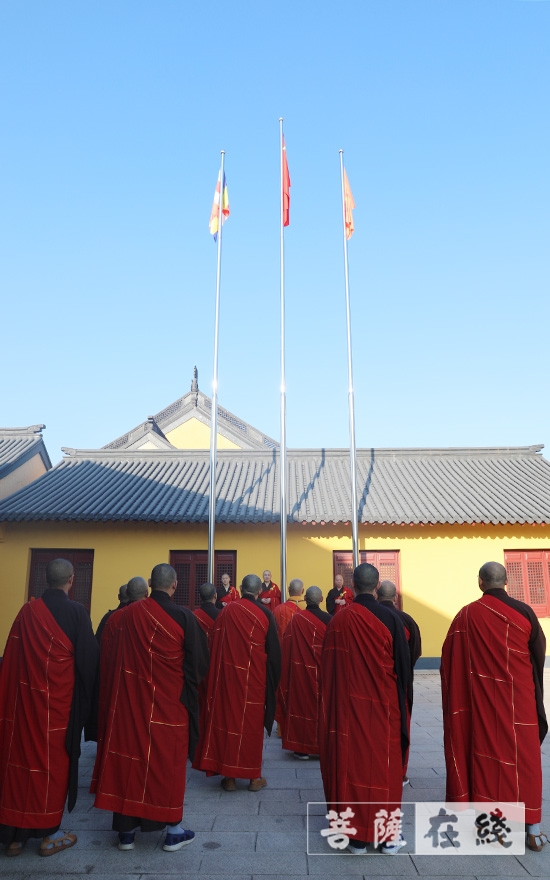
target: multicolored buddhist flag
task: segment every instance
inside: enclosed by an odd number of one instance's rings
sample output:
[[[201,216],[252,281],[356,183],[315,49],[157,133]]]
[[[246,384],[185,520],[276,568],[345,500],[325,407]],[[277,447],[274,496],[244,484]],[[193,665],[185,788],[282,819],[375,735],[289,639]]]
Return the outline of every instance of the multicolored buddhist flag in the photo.
[[[209,230],[212,235],[216,242],[219,229],[220,184],[221,174],[219,171],[215,192],[210,219],[209,224]],[[230,209],[228,191],[225,173],[224,171],[223,181],[222,206],[222,225],[230,214]]]
[[[286,145],[283,136],[282,145],[283,154],[282,157],[282,187],[283,209],[283,227],[289,226],[290,222],[290,218],[289,214],[290,208],[290,190],[291,184],[288,166],[286,149]]]
[[[346,239],[350,239],[354,231],[354,224],[352,211],[355,209],[355,204],[349,183],[346,170],[344,168],[344,203],[345,229]]]

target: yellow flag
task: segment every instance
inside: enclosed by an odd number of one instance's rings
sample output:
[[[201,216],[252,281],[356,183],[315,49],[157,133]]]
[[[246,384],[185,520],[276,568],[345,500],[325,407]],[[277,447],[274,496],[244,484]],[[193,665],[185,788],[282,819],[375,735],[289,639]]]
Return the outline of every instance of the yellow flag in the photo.
[[[355,207],[355,203],[353,197],[349,183],[346,170],[344,168],[344,203],[345,229],[346,239],[350,239],[354,231],[354,224],[352,211]]]

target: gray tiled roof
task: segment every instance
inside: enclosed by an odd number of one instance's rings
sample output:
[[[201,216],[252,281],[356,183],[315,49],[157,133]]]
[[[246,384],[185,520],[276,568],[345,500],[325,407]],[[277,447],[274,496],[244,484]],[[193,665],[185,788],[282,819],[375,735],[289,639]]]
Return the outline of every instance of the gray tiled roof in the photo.
[[[167,448],[174,448],[165,435],[178,426],[189,417],[193,417],[209,427],[211,423],[212,402],[210,398],[201,392],[197,390],[189,392],[158,413],[120,437],[103,447],[105,450],[131,450],[148,431],[153,431],[164,440]],[[278,443],[224,408],[218,405],[218,432],[236,444],[239,448],[264,451],[278,448]]]
[[[45,425],[34,425],[29,427],[15,428],[0,428],[0,479],[2,478],[38,453],[42,458],[46,468],[51,468],[51,463],[43,442],[41,432]]]
[[[550,464],[539,453],[543,446],[481,449],[401,449],[358,450],[357,461],[359,509],[361,522],[382,524],[479,523],[550,523]],[[67,450],[69,454],[59,465],[28,486],[0,502],[0,520],[206,522],[208,514],[209,460],[208,451],[153,451]],[[289,521],[301,523],[346,522],[350,520],[349,455],[347,450],[288,450],[288,475]],[[218,452],[217,477],[217,521],[232,523],[270,523],[279,521],[278,452],[224,450]]]

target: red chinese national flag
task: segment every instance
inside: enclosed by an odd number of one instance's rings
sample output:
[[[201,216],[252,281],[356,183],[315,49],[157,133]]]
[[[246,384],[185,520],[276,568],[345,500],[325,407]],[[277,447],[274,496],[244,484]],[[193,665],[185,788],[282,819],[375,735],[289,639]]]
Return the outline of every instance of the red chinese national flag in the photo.
[[[291,184],[288,166],[285,141],[283,137],[282,173],[282,189],[283,211],[283,226],[285,227],[290,224],[290,218],[289,214],[290,206],[290,188]]]

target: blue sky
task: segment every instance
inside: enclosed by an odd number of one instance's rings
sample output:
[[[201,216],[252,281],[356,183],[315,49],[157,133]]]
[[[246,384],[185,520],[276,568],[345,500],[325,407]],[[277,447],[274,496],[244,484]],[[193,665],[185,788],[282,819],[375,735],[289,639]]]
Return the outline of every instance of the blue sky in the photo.
[[[283,116],[292,184],[291,224],[286,233],[288,441],[290,447],[348,446],[347,370],[338,149],[342,148],[356,204],[355,231],[349,249],[358,447],[550,444],[548,380],[550,193],[549,35],[550,3],[524,0],[360,0],[344,3],[234,0],[226,6],[143,0],[17,2],[0,1],[0,64],[2,124],[0,143],[0,274],[3,378],[0,423],[9,426],[46,422],[45,440],[53,461],[60,459],[60,446],[91,448],[107,443],[188,391],[195,363],[202,391],[211,391],[216,251],[207,228],[221,149],[225,149],[231,216],[224,227],[219,375],[219,403],[272,436],[279,436],[279,212],[278,117]]]

